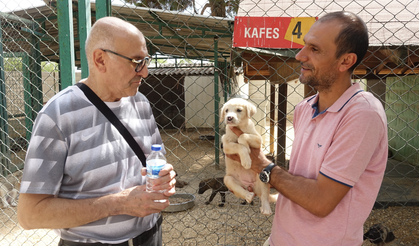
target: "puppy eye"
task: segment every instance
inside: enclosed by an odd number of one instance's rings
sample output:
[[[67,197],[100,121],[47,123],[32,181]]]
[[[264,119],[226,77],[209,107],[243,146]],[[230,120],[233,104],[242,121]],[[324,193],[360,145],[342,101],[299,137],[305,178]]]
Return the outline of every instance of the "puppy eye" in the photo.
[[[226,109],[225,111],[227,114],[228,110],[228,109]]]
[[[238,111],[239,113],[242,112],[242,109],[237,109],[237,113]]]

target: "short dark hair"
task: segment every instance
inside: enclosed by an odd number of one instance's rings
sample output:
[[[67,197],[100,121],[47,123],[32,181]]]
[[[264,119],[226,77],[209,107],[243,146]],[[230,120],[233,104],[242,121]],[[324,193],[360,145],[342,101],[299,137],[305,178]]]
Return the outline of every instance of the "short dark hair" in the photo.
[[[353,66],[348,70],[352,72],[358,64],[360,64],[366,53],[368,49],[369,45],[368,30],[364,21],[360,17],[353,13],[345,11],[335,12],[329,13],[320,18],[319,21],[322,22],[332,20],[336,20],[340,22],[343,26],[336,38],[335,42],[337,46],[336,57],[338,58],[346,53],[355,53],[357,56],[357,60]]]

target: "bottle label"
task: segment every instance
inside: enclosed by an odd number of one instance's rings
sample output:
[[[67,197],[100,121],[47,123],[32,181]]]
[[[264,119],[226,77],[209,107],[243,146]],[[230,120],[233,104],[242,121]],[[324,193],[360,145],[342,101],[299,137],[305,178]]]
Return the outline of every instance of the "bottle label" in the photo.
[[[166,162],[165,160],[159,159],[154,159],[152,160],[148,160],[146,161],[147,165],[147,175],[152,178],[157,178],[160,176],[158,175],[161,169],[165,166]]]

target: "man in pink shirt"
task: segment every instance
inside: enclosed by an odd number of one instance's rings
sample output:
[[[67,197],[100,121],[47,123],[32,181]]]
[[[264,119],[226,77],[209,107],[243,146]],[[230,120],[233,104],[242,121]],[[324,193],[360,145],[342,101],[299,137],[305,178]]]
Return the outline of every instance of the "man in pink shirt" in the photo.
[[[328,245],[361,245],[363,241],[363,224],[369,215],[379,191],[386,166],[388,146],[386,116],[381,103],[370,93],[363,91],[358,83],[352,84],[351,77],[354,68],[360,63],[368,48],[368,33],[365,23],[355,14],[347,12],[333,12],[325,15],[314,24],[304,38],[306,44],[295,57],[301,64],[300,83],[311,85],[318,91],[317,95],[305,99],[295,108],[294,121],[295,136],[288,171],[273,164],[268,160],[260,149],[251,149],[252,169],[260,174],[261,180],[268,183],[280,192],[276,207],[270,239],[265,243],[272,246],[299,245],[323,246]],[[227,156],[237,160],[238,156]],[[234,128],[236,134],[242,133]]]

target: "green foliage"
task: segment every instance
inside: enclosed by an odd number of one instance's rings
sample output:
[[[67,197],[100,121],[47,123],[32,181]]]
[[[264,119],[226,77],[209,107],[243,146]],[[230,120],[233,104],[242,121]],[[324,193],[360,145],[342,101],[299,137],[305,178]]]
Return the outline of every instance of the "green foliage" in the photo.
[[[50,72],[48,73],[54,72],[58,72],[59,70],[59,64],[54,62],[43,62],[41,63],[42,71],[45,72]]]
[[[23,61],[21,57],[13,57],[11,58],[4,58],[4,70],[7,71],[22,71],[27,68],[23,63]],[[59,68],[58,63],[46,61],[45,62],[41,62],[41,68],[43,72],[58,72]]]
[[[14,58],[4,58],[4,70],[7,71],[22,71],[22,58],[16,58],[12,57]]]

